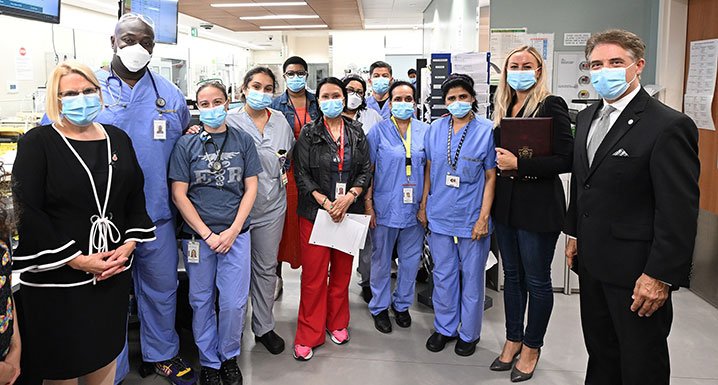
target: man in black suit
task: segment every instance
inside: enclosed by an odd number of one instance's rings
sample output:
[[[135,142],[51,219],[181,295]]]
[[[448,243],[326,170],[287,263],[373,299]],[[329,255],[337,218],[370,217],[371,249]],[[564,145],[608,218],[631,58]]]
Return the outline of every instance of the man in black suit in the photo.
[[[591,67],[592,83],[603,100],[588,107],[578,115],[574,153],[571,193],[565,232],[571,237],[566,248],[567,263],[578,270],[581,292],[581,316],[585,342],[589,355],[585,384],[628,385],[669,384],[670,368],[667,340],[672,322],[671,291],[688,284],[696,230],[699,199],[698,130],[691,119],[654,99],[640,86],[639,77],[645,65],[643,41],[633,33],[620,30],[610,30],[592,36],[587,43],[586,56]]]

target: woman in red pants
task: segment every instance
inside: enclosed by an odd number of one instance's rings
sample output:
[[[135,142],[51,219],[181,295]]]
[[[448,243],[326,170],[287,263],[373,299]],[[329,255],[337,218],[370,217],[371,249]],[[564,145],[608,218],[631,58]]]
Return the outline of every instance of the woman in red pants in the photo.
[[[318,84],[316,93],[321,112],[321,117],[303,128],[294,149],[295,177],[299,195],[298,207],[300,244],[302,249],[302,271],[300,305],[293,357],[304,362],[313,356],[313,348],[323,344],[325,340],[325,329],[335,344],[343,344],[349,341],[349,309],[348,290],[352,269],[352,256],[330,248],[308,244],[318,209],[326,210],[335,222],[340,222],[347,212],[364,214],[363,192],[368,188],[371,177],[371,168],[367,141],[360,124],[341,115],[346,105],[347,93],[340,79],[331,77],[323,80]]]

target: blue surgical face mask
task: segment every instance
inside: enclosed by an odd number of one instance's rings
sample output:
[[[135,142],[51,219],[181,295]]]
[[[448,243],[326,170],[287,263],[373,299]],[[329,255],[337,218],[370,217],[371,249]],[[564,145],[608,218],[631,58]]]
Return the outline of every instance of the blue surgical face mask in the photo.
[[[286,84],[287,82],[287,87],[293,92],[298,92],[305,88],[306,86],[306,80],[307,80],[306,76],[302,76],[294,75],[296,76],[287,77]]]
[[[70,96],[61,98],[62,106],[62,114],[68,121],[77,126],[87,126],[93,122],[98,115],[102,108],[99,94],[82,95]]]
[[[344,108],[344,99],[331,99],[329,100],[325,100],[320,102],[320,108],[324,116],[332,119],[337,117],[343,112]]]
[[[413,116],[414,110],[414,104],[410,102],[391,102],[391,112],[394,117],[400,120],[405,120],[409,119]]]
[[[535,85],[537,81],[536,77],[535,70],[508,70],[507,73],[507,82],[511,88],[517,91],[525,91],[531,88]]]
[[[599,95],[606,100],[614,100],[618,98],[628,89],[630,84],[636,79],[637,75],[629,82],[626,81],[626,69],[629,68],[635,64],[635,62],[627,67],[617,68],[604,68],[597,70],[591,71],[591,83]]]
[[[466,116],[472,109],[471,103],[463,101],[455,101],[447,106],[448,111],[456,118],[462,118]]]
[[[416,83],[416,78],[410,78],[410,83],[413,85],[417,84]]]
[[[210,127],[215,128],[219,127],[225,121],[227,114],[224,104],[219,106],[211,108],[200,109],[200,121],[206,125]]]
[[[389,78],[381,77],[375,77],[377,78],[372,78],[372,90],[378,94],[383,95],[388,91],[389,87]]]
[[[272,102],[272,94],[259,91],[251,89],[246,97],[246,101],[249,106],[254,110],[259,111],[263,110],[270,106]]]

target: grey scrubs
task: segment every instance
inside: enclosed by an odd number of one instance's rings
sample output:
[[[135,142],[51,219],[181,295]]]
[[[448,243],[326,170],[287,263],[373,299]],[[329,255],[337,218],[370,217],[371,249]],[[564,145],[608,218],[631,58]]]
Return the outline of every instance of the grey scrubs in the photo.
[[[371,230],[367,235],[364,248],[360,250],[359,258],[358,271],[361,277],[359,285],[362,287],[370,287],[370,277],[371,263],[372,247]],[[380,114],[371,108],[367,108],[357,112],[358,119],[354,119],[362,123],[362,128],[366,136],[374,125],[381,122],[382,118]]]
[[[250,294],[252,302],[252,331],[257,336],[261,336],[274,329],[275,323],[272,310],[274,303],[274,291],[277,279],[276,272],[278,247],[282,236],[286,205],[286,191],[281,179],[282,162],[278,154],[280,150],[286,151],[285,157],[289,159],[288,154],[295,142],[292,130],[282,113],[269,109],[269,118],[262,136],[251,118],[243,108],[238,111],[230,111],[225,122],[231,127],[242,130],[252,136],[264,171],[258,175],[258,192],[251,214],[252,222],[250,227],[251,235],[251,277]]]

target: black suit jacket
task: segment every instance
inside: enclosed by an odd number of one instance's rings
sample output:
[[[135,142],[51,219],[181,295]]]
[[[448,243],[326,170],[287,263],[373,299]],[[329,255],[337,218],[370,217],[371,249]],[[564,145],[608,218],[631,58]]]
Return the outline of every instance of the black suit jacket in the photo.
[[[544,99],[535,117],[553,117],[553,155],[549,156],[518,160],[518,177],[513,178],[505,177],[497,177],[495,196],[492,211],[494,220],[524,230],[536,232],[558,232],[563,229],[566,210],[566,202],[563,186],[558,174],[570,172],[573,156],[573,139],[567,105],[561,97],[550,95]],[[497,127],[494,132],[496,146],[501,147],[500,127]],[[522,117],[523,110],[516,115]]]
[[[637,279],[642,273],[670,284],[675,288],[688,285],[697,224],[699,201],[698,179],[700,166],[698,156],[698,133],[695,123],[685,115],[668,107],[651,97],[642,88],[618,118],[599,147],[590,168],[587,161],[586,140],[592,121],[603,106],[602,101],[590,106],[578,114],[574,156],[571,195],[565,232],[578,239],[578,260],[584,270],[600,281],[632,289]],[[625,151],[629,156],[614,156],[620,150]]]

